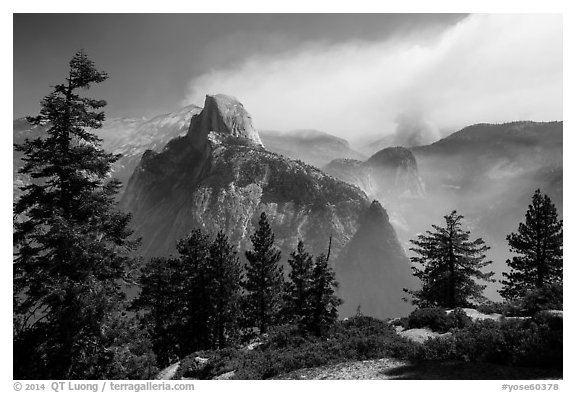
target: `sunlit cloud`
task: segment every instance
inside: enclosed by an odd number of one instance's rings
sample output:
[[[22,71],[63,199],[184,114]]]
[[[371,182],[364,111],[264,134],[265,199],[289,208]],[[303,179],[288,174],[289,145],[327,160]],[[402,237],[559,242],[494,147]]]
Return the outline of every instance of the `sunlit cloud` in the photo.
[[[275,55],[254,55],[231,67],[216,69],[192,79],[185,103],[203,104],[204,94],[225,93],[237,97],[252,115],[256,128],[282,130],[317,128],[350,139],[376,133],[389,134],[403,127],[411,116],[417,117],[416,123],[422,123],[435,133],[445,128],[456,128],[479,122],[501,122],[517,120],[562,120],[562,15],[504,15],[480,14],[470,16],[440,33],[435,39],[390,39],[380,42],[352,42],[336,44],[309,43],[298,49]]]

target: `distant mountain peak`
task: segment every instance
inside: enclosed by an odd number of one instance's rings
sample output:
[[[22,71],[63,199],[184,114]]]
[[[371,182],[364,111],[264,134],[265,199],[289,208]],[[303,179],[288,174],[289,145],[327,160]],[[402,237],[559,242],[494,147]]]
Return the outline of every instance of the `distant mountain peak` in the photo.
[[[285,131],[278,134],[289,135],[300,138],[304,143],[315,142],[329,142],[342,144],[344,146],[349,147],[349,142],[344,139],[320,130],[312,129],[295,129],[297,130]]]
[[[516,155],[521,148],[552,147],[561,149],[563,137],[563,121],[544,122],[524,121],[516,121],[500,124],[480,123],[468,126],[437,141],[432,144],[410,148],[416,155],[429,154],[451,154],[467,152],[499,154],[510,155]]]
[[[218,139],[218,137],[232,137],[242,139],[255,145],[263,146],[263,145],[258,133],[253,126],[251,117],[242,104],[234,97],[222,94],[206,95],[204,107],[200,113],[192,118],[188,133],[188,137],[195,148],[199,150],[204,150],[210,133],[216,134],[214,139]]]
[[[418,168],[415,156],[409,149],[402,147],[389,147],[379,151],[363,162],[358,160],[342,159],[335,159],[323,168],[328,174],[359,187],[371,197],[388,201],[392,198],[419,198],[425,196],[424,185],[418,173]]]
[[[212,235],[223,229],[239,253],[251,247],[250,238],[256,227],[261,213],[265,211],[275,235],[275,243],[287,257],[295,248],[299,239],[304,239],[308,251],[313,254],[325,252],[328,240],[332,235],[332,262],[345,270],[352,263],[364,274],[359,281],[346,282],[346,277],[356,281],[355,276],[346,276],[339,280],[344,287],[360,289],[365,297],[375,299],[372,303],[362,301],[363,310],[371,315],[394,316],[407,308],[398,295],[396,298],[374,296],[382,294],[381,287],[398,289],[400,295],[403,284],[410,281],[410,267],[406,256],[388,219],[387,213],[377,201],[371,206],[366,194],[357,187],[345,183],[302,161],[292,160],[265,149],[252,125],[252,120],[242,105],[234,98],[222,95],[207,96],[203,110],[192,118],[186,136],[173,138],[161,152],[145,152],[127,186],[119,205],[133,214],[133,225],[137,235],[144,239],[141,251],[148,257],[169,255],[175,251],[176,240],[182,238],[194,228],[201,228]],[[375,265],[378,270],[377,279],[368,286],[359,284]],[[356,245],[351,248],[350,259],[338,259],[341,252],[352,240]],[[358,304],[355,300],[353,309],[346,315],[351,315]],[[380,304],[386,298],[385,312]],[[283,138],[284,143],[291,138]]]
[[[390,147],[388,148],[384,148],[373,155],[365,162],[369,165],[374,166],[397,167],[401,167],[405,169],[412,168],[417,168],[416,160],[412,152],[408,149],[404,147]]]
[[[301,160],[316,167],[320,168],[337,158],[365,159],[365,156],[352,149],[346,140],[322,131],[311,129],[284,131],[260,130],[260,136],[267,150],[295,159]]]
[[[156,115],[149,119],[144,117],[138,120],[146,122],[153,122],[166,119],[167,118],[178,118],[176,117],[184,118],[190,116],[190,113],[195,114],[202,109],[197,106],[192,104],[183,107],[173,112]]]

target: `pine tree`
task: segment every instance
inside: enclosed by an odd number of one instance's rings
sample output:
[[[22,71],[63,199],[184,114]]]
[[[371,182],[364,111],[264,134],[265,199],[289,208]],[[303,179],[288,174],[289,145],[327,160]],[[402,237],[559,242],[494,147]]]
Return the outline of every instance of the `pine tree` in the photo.
[[[149,332],[141,328],[142,323],[139,320],[139,316],[132,313],[124,313],[115,319],[114,323],[106,332],[107,340],[115,344],[107,351],[113,356],[110,356],[111,361],[106,363],[105,367],[100,374],[104,375],[108,378],[117,380],[122,379],[138,380],[145,379],[154,379],[158,372],[157,361],[153,349],[153,342]]]
[[[181,338],[180,343],[182,356],[196,350],[212,348],[215,339],[213,333],[213,312],[214,296],[212,283],[214,274],[213,269],[209,262],[211,242],[209,235],[199,229],[195,229],[186,237],[178,241],[177,248],[181,258],[184,278],[184,287],[180,294],[183,310],[186,314],[183,318],[184,323],[182,331],[185,336]]]
[[[53,92],[43,99],[40,115],[28,119],[31,124],[47,127],[46,135],[14,147],[24,153],[24,165],[18,172],[32,178],[32,183],[21,187],[22,195],[14,204],[14,370],[15,378],[52,379],[90,379],[107,377],[100,372],[105,368],[104,363],[112,361],[105,332],[119,312],[124,298],[120,282],[128,274],[130,261],[128,253],[136,247],[137,242],[128,240],[132,232],[128,227],[130,216],[117,210],[115,199],[120,182],[108,178],[112,165],[119,157],[103,151],[100,146],[102,140],[88,130],[100,128],[104,119],[103,108],[107,102],[79,96],[78,92],[107,79],[106,73],[98,71],[84,52],[80,51],[72,58],[66,83],[55,85]]]
[[[334,324],[338,317],[337,307],[342,304],[342,300],[335,295],[338,284],[335,278],[335,273],[328,263],[328,257],[321,253],[316,259],[312,273],[312,278],[310,294],[307,300],[305,321],[308,329],[318,336],[322,336],[330,326]]]
[[[505,299],[515,299],[523,297],[529,291],[542,288],[548,285],[562,284],[563,270],[563,221],[559,220],[556,208],[548,196],[544,194],[538,189],[534,194],[525,217],[525,222],[519,224],[518,232],[509,234],[506,238],[510,247],[510,251],[519,254],[506,262],[512,271],[503,274],[506,279],[502,281],[503,287],[500,292]]]
[[[200,230],[196,229],[177,243],[179,258],[153,258],[144,269],[140,281],[142,288],[140,295],[133,303],[133,308],[144,313],[143,321],[153,340],[154,351],[157,355],[159,365],[164,366],[197,350],[219,348],[225,347],[229,338],[235,336],[239,311],[238,302],[240,294],[241,269],[237,256],[225,233],[220,230],[213,241]]]
[[[274,235],[268,222],[266,214],[262,212],[259,222],[259,227],[251,237],[253,249],[245,252],[248,263],[246,269],[246,281],[242,282],[246,293],[246,308],[245,313],[260,329],[260,333],[266,333],[269,326],[275,323],[280,313],[282,302],[283,276],[282,268],[279,264],[281,253],[274,245]]]
[[[285,314],[289,322],[300,323],[305,315],[305,308],[310,291],[312,280],[313,260],[311,255],[305,251],[303,240],[300,240],[297,245],[297,250],[291,253],[288,262],[291,268],[289,275],[289,280],[286,284],[285,295],[286,293],[285,306]]]
[[[142,316],[142,324],[152,339],[152,344],[159,366],[163,367],[167,366],[174,360],[184,355],[181,350],[185,325],[187,307],[183,300],[184,288],[186,280],[183,264],[181,258],[153,258],[143,267],[140,283],[142,289],[140,295],[133,303],[133,310],[149,310]]]
[[[196,350],[211,348],[213,340],[212,331],[213,296],[211,285],[213,274],[209,262],[210,238],[200,230],[193,230],[189,235],[177,242],[178,257],[162,258],[152,258],[143,269],[140,279],[141,291],[139,297],[134,300],[132,308],[142,314],[142,322],[152,338],[153,346],[159,365],[164,367]]]
[[[413,273],[422,283],[422,289],[417,291],[403,290],[413,297],[412,303],[420,307],[435,306],[452,308],[469,306],[472,301],[478,301],[483,299],[482,293],[486,286],[478,283],[477,280],[495,282],[492,278],[493,272],[484,273],[480,270],[493,262],[485,260],[485,253],[490,249],[480,237],[473,241],[469,240],[470,232],[461,229],[461,221],[464,217],[454,212],[444,217],[447,226],[443,227],[432,225],[435,231],[426,231],[426,235],[419,235],[417,240],[410,240],[415,247],[410,249],[419,255],[411,258],[412,263],[422,267],[412,266]]]
[[[242,277],[242,272],[240,264],[232,245],[230,245],[228,238],[223,231],[219,231],[215,239],[210,248],[209,264],[213,270],[213,279],[212,290],[215,296],[214,313],[214,334],[217,340],[217,347],[222,348],[226,346],[226,336],[233,336],[237,325],[240,290],[240,284]]]

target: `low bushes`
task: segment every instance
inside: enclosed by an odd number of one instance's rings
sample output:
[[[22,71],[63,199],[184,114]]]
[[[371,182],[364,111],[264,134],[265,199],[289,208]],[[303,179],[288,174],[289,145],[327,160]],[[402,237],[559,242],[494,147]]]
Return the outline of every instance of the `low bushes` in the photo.
[[[468,326],[472,321],[462,309],[456,309],[448,315],[445,310],[441,308],[433,307],[435,308],[420,308],[415,310],[409,315],[407,323],[409,328],[429,328],[435,332],[444,333],[456,328],[459,329]]]
[[[506,304],[501,302],[487,301],[485,302],[480,304],[476,306],[475,307],[476,310],[481,313],[486,314],[495,314],[493,313],[505,315],[507,310]]]
[[[392,326],[399,326],[403,328],[404,329],[408,329],[409,327],[408,321],[408,317],[400,317],[402,318],[397,318],[391,321]]]
[[[510,365],[562,369],[562,324],[557,317],[544,314],[540,314],[531,319],[521,320],[507,320],[499,322],[488,320],[474,322],[462,329],[454,330],[451,336],[430,339],[424,343],[422,349],[414,353],[412,360],[458,360],[474,362],[485,362]]]
[[[256,349],[249,351],[245,349],[228,349],[220,351],[202,352],[200,356],[210,358],[210,366],[199,371],[193,359],[198,353],[191,355],[181,362],[181,366],[176,378],[183,376],[194,378],[210,378],[228,371],[236,370],[235,379],[267,379],[299,369],[326,365],[349,361],[373,359],[385,357],[407,358],[416,354],[419,345],[398,336],[389,324],[380,320],[365,316],[357,316],[344,321],[337,322],[326,336],[321,338],[301,332],[297,327],[288,325],[274,328],[270,331],[268,339]]]
[[[487,314],[498,313],[508,317],[523,316],[530,317],[541,311],[548,310],[562,310],[563,306],[563,288],[561,284],[548,284],[541,288],[527,291],[525,295],[521,298],[516,299],[503,302],[496,302],[490,301],[476,306],[477,311]]]
[[[558,284],[550,284],[538,289],[532,290],[527,293],[522,300],[522,308],[525,309],[530,316],[542,310],[562,310],[563,304],[563,292],[562,285]]]
[[[471,321],[461,309],[446,315],[443,310],[423,310],[410,314],[407,321],[420,327],[430,327],[442,331],[450,330],[452,334],[427,340],[424,344],[412,342],[396,334],[392,325],[380,320],[365,316],[358,316],[336,323],[326,336],[321,338],[301,332],[296,326],[287,325],[273,328],[260,346],[253,350],[234,348],[196,353],[183,360],[176,377],[210,378],[235,369],[235,379],[263,379],[272,378],[298,369],[322,366],[350,361],[374,359],[389,357],[414,361],[449,361],[486,362],[504,365],[562,369],[562,317],[544,312],[538,313],[528,319],[496,321],[490,320]],[[208,364],[200,365],[193,359],[197,356],[210,359]]]

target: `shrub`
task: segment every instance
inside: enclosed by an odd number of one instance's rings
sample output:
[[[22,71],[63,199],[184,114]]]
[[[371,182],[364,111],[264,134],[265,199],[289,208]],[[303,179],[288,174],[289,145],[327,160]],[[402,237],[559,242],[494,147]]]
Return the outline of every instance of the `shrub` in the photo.
[[[526,310],[524,308],[523,302],[520,300],[513,300],[515,301],[511,301],[503,303],[503,316],[510,317],[517,317],[526,316],[527,314]]]
[[[477,321],[472,323],[463,329],[455,330],[451,336],[429,339],[423,344],[422,349],[411,353],[411,360],[456,360],[474,362],[485,362],[510,365],[562,369],[562,324],[558,321],[559,317],[544,313],[527,320],[507,320],[500,322],[489,320]]]
[[[507,363],[506,354],[501,352],[504,345],[504,339],[498,322],[491,320],[481,320],[473,323],[467,328],[455,332],[454,335],[456,350],[459,360],[470,361],[483,361],[501,364]]]
[[[506,303],[500,302],[488,301],[483,303],[476,306],[475,307],[476,310],[482,313],[487,314],[493,314],[495,313],[504,315],[506,310]]]
[[[314,339],[314,337],[310,337],[301,329],[294,325],[283,325],[281,326],[277,326],[270,329],[269,339],[266,345],[271,348],[276,348],[274,349],[289,347],[298,347],[303,345],[309,341]]]
[[[429,328],[435,331],[446,331],[445,328],[448,321],[448,318],[444,309],[433,307],[435,308],[419,308],[413,311],[408,317],[408,328]]]
[[[505,321],[502,325],[502,329],[506,338],[507,349],[510,353],[512,363],[522,366],[533,366],[549,368],[562,368],[563,360],[563,336],[562,321],[558,317],[545,313],[541,313],[534,316],[532,319],[520,321]]]
[[[238,366],[235,378],[242,379],[263,379],[270,378],[299,369],[326,365],[355,360],[362,360],[386,357],[390,356],[400,358],[414,357],[420,346],[398,336],[388,323],[371,317],[363,316],[357,316],[344,321],[337,322],[328,333],[327,337],[322,338],[304,335],[294,327],[286,326],[271,330],[268,342],[252,351],[240,351],[241,359],[236,361]]]
[[[448,336],[444,337],[439,337],[426,340],[419,351],[414,352],[418,360],[450,360],[458,358],[456,352],[456,342],[453,336]]]
[[[525,295],[521,301],[523,309],[526,310],[527,314],[531,316],[540,311],[545,310],[562,310],[563,306],[563,289],[561,284],[550,284],[538,289],[530,291]]]
[[[462,329],[472,324],[472,319],[468,316],[464,310],[460,308],[455,308],[452,313],[448,314],[450,320],[449,324],[451,324],[451,328]]]
[[[341,323],[341,328],[347,331],[351,330],[354,331],[360,332],[365,335],[380,334],[384,334],[389,335],[393,333],[393,330],[390,325],[383,321],[373,317],[361,315],[357,315]]]
[[[449,314],[448,315],[444,309],[434,307],[436,308],[422,308],[414,310],[408,317],[408,328],[429,328],[436,332],[444,333],[455,328],[463,328],[469,325],[472,321],[463,310],[458,308]]]
[[[210,378],[236,369],[235,379],[267,379],[299,369],[334,364],[348,361],[374,359],[389,357],[411,360],[487,362],[511,365],[562,368],[562,325],[560,317],[546,313],[537,313],[531,319],[498,321],[488,320],[472,322],[463,311],[457,309],[447,316],[442,309],[442,316],[435,310],[425,310],[410,316],[422,326],[432,325],[452,329],[451,335],[429,339],[423,344],[412,342],[397,335],[391,325],[383,321],[365,316],[358,316],[336,323],[324,338],[304,334],[291,324],[271,329],[265,343],[253,350],[229,348],[217,351],[198,352],[183,360],[176,377]],[[209,362],[201,367],[194,360],[195,356],[210,358]]]
[[[408,329],[409,327],[408,318],[406,317],[402,317],[396,319],[391,322],[392,326],[400,326],[405,329]]]
[[[213,366],[211,362],[205,364],[201,364],[195,360],[195,354],[182,359],[181,363],[175,376],[176,379],[183,377],[202,380],[211,378],[213,374]]]
[[[557,331],[563,329],[563,316],[554,314],[547,311],[539,311],[532,316],[532,320],[539,326],[544,327],[544,326],[548,327],[552,331]]]

